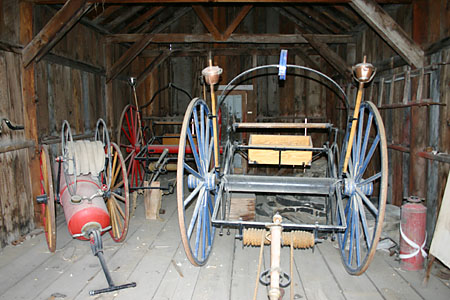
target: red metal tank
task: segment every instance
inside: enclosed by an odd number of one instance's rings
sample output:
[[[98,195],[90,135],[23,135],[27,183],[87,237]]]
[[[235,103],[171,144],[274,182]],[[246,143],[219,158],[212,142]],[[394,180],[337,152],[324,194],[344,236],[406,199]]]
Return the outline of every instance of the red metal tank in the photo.
[[[408,198],[408,202],[401,207],[400,241],[400,255],[401,261],[400,265],[403,270],[414,271],[423,269],[424,259],[427,255],[423,248],[426,242],[426,207],[420,203],[421,199],[412,196]]]
[[[83,240],[89,240],[84,236],[89,229],[98,229],[103,233],[105,229],[110,225],[110,217],[103,197],[99,195],[90,199],[91,197],[99,192],[101,188],[98,183],[98,179],[90,175],[79,175],[77,178],[77,196],[73,199],[68,190],[64,176],[61,176],[60,184],[61,188],[60,193],[60,200],[63,207],[65,217],[69,232],[74,237]],[[81,199],[80,203],[76,203]]]

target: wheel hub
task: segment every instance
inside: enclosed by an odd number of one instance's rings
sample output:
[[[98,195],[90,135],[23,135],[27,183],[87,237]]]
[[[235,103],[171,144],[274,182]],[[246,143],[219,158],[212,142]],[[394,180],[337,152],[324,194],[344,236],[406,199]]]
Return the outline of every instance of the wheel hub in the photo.
[[[195,189],[199,185],[204,185],[207,190],[210,191],[214,190],[216,185],[216,177],[214,172],[206,174],[205,178],[201,179],[191,174],[188,175],[188,187],[191,189]]]
[[[363,184],[355,182],[356,181],[352,178],[346,178],[344,181],[344,194],[348,196],[352,196],[356,194],[356,188],[358,188],[366,195],[372,195],[373,191],[373,184],[372,182]]]

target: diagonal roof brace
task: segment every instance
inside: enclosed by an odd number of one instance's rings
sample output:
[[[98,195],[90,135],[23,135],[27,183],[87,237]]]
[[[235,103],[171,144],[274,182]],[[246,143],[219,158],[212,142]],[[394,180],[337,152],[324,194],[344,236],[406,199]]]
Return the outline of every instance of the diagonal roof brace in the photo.
[[[407,63],[416,67],[416,68],[420,68],[424,66],[424,52],[421,47],[414,42],[408,35],[382,7],[373,0],[351,0],[349,4],[370,26],[375,31],[382,37],[384,41],[392,47]]]
[[[93,3],[88,3],[84,0],[69,0],[50,20],[33,39],[23,50],[22,55],[24,66],[26,67],[34,60],[38,61],[50,51],[56,44],[81,18],[91,7]]]

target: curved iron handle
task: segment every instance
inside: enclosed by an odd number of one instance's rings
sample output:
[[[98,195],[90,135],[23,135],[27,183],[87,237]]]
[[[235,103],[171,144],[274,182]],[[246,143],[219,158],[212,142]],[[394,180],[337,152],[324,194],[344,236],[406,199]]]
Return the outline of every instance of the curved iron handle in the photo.
[[[5,118],[1,118],[0,121],[0,135],[2,132],[3,128],[2,126],[3,122],[7,125],[9,129],[14,130],[24,130],[24,126],[22,125],[13,125],[10,121],[9,119]]]

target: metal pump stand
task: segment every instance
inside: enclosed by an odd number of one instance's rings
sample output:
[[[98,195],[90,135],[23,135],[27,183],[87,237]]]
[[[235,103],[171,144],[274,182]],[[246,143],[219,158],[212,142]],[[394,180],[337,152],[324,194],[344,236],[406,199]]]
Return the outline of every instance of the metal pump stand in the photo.
[[[136,283],[134,282],[117,286],[114,283],[108,268],[107,268],[105,260],[103,254],[103,249],[102,238],[99,230],[92,230],[89,234],[90,239],[90,243],[93,254],[98,257],[102,268],[109,286],[110,287],[102,289],[96,290],[92,290],[88,292],[91,296],[99,294],[104,293],[115,291],[127,288],[136,287]]]

